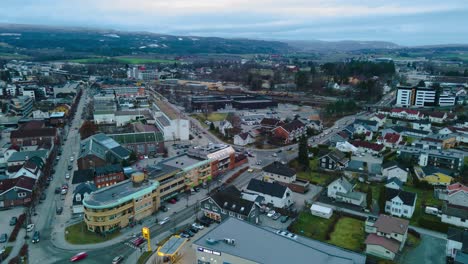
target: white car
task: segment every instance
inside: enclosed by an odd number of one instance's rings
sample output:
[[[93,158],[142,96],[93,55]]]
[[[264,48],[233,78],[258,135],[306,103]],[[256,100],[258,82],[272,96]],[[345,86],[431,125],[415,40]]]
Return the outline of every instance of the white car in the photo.
[[[66,195],[68,191],[68,189],[62,188],[61,193],[62,195]]]
[[[74,157],[72,155],[70,158],[71,163],[72,162],[74,161]]]
[[[204,229],[204,226],[196,223],[194,223],[193,222],[192,227],[197,229],[200,230]]]
[[[170,219],[170,217],[166,217],[157,223],[160,225],[163,225],[169,221]]]
[[[70,179],[70,173],[66,173],[65,177],[66,179]]]
[[[271,217],[270,218],[277,213],[273,210],[272,210],[267,213],[267,217]]]
[[[32,232],[30,231],[34,230],[35,225],[34,224],[30,224],[28,225],[27,226],[26,231],[28,232]]]

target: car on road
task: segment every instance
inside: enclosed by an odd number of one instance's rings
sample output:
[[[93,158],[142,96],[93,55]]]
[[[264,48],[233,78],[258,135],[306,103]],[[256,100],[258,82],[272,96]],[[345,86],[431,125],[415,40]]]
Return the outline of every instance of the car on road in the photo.
[[[143,237],[139,237],[135,239],[132,241],[132,243],[133,245],[137,247],[138,247],[145,242],[145,239]]]
[[[273,210],[272,210],[267,213],[267,217],[271,217],[270,218],[274,216],[276,212]]]
[[[169,208],[163,205],[161,207],[160,205],[160,210],[164,212],[166,212],[170,209]]]
[[[281,153],[283,151],[280,149],[275,153]]]
[[[8,238],[8,235],[5,233],[4,233],[0,235],[0,243],[6,243]]]
[[[193,222],[192,227],[197,229],[200,230],[204,229],[204,226],[196,223],[194,223]]]
[[[256,162],[257,165],[261,165],[262,163],[262,161],[260,160]]]
[[[34,229],[35,225],[33,224],[29,224],[28,226],[27,224],[26,231],[29,232],[30,232]]]
[[[73,162],[74,161],[74,157],[72,155],[70,158],[70,162]]]
[[[63,207],[57,207],[56,209],[56,213],[57,215],[61,215],[63,211]]]
[[[62,187],[56,187],[55,190],[55,194],[60,194],[62,189],[60,188]]]
[[[170,200],[169,203],[174,204],[178,201],[177,200],[173,198],[173,199]]]
[[[73,166],[72,165],[68,165],[67,169],[70,170],[74,169],[73,168]]]
[[[65,179],[68,179],[66,180],[70,179],[70,173],[67,172],[65,175]]]
[[[252,167],[251,169],[250,167],[247,171],[250,173],[254,172],[253,171]]]
[[[166,217],[157,223],[160,225],[163,225],[168,222],[170,221],[170,217]]]
[[[272,155],[273,157],[277,157],[278,156],[277,153],[273,153]]]
[[[116,256],[112,261],[112,264],[118,264],[122,262],[124,258],[123,256],[119,255],[120,256]]]
[[[40,240],[40,233],[39,231],[35,231],[32,238],[31,242],[34,243],[38,243]]]
[[[62,195],[66,195],[68,193],[68,189],[64,188],[63,189],[62,187],[61,192]]]
[[[291,147],[290,147],[286,150],[291,151],[295,148]]]
[[[194,187],[194,191],[197,192],[201,191],[200,190],[200,188],[198,187]]]
[[[69,188],[68,183],[64,183],[62,186],[62,189],[68,189]]]
[[[18,217],[12,217],[10,220],[9,225],[12,226],[16,225],[18,219],[16,218]]]
[[[280,221],[281,223],[285,223],[289,220],[289,216],[287,215],[285,215],[281,217]]]
[[[272,217],[273,220],[278,220],[281,216],[281,214],[279,213],[275,213]]]
[[[73,262],[79,261],[84,259],[89,255],[85,252],[81,252],[77,254],[70,258],[70,261]]]

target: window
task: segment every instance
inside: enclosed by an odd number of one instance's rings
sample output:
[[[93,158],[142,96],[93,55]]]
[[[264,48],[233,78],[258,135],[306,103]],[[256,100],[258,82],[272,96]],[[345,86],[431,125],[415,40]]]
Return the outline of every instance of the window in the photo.
[[[204,206],[206,209],[210,209],[210,205],[206,203],[205,202]]]
[[[219,209],[213,206],[212,209],[214,212],[217,212],[218,210]]]
[[[229,212],[229,216],[235,217],[233,216],[235,216],[235,213],[233,212]]]
[[[18,197],[21,198],[25,197],[28,195],[24,192],[20,192],[19,194],[18,192]]]

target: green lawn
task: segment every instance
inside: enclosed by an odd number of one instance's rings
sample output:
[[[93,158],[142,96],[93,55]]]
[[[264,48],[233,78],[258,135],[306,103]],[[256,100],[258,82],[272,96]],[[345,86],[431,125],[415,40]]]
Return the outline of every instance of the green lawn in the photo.
[[[336,177],[333,175],[326,174],[322,172],[315,172],[311,171],[307,172],[303,171],[297,174],[297,178],[307,180],[313,184],[324,186],[328,184],[333,181]]]
[[[423,216],[428,216],[428,215],[424,213],[425,206],[440,206],[442,205],[442,201],[435,198],[433,190],[426,190],[420,189],[410,186],[404,186],[403,190],[407,191],[412,192],[417,194],[416,206],[415,211],[412,218],[410,219],[410,223],[414,225],[418,225],[418,223],[419,219]]]
[[[158,63],[165,64],[170,64],[178,62],[176,60],[158,59],[147,58],[125,57],[107,57],[105,58],[89,58],[77,59],[69,60],[70,62],[83,63],[102,63],[115,62],[125,64],[154,64]]]
[[[343,248],[345,248],[354,251],[362,252],[364,248],[364,242],[366,235],[364,229],[364,222],[354,218],[346,217],[342,217],[337,223],[334,231],[330,235],[330,240],[327,242]]]
[[[203,123],[208,120],[209,121],[214,122],[219,121],[223,121],[227,117],[228,113],[211,113],[205,119],[205,114],[195,114],[191,116]]]
[[[119,231],[113,232],[115,233],[108,234],[104,237],[96,234],[92,232],[88,231],[86,224],[83,222],[82,222],[69,226],[65,230],[65,238],[69,243],[74,244],[93,244],[107,241],[112,239],[120,235]]]
[[[326,219],[316,216],[314,216],[308,212],[301,212],[296,222],[291,227],[293,232],[303,236],[309,237],[315,239],[322,241],[325,241],[327,228],[332,222],[336,215],[333,215],[330,219]]]

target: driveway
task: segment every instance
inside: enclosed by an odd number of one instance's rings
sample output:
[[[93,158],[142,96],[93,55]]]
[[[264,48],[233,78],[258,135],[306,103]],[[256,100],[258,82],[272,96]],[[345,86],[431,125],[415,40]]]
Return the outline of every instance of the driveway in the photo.
[[[398,263],[405,264],[421,263],[430,264],[442,264],[446,263],[445,258],[446,240],[426,235],[421,235],[421,242],[416,248],[404,251]]]

